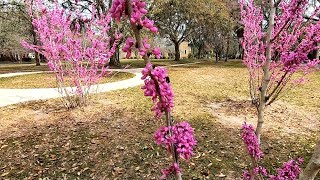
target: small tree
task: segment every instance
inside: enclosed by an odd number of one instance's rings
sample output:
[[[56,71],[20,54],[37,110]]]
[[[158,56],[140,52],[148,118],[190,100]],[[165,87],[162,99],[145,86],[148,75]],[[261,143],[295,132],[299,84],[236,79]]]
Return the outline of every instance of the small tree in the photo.
[[[312,59],[308,58],[308,54],[318,49],[317,45],[320,41],[320,21],[314,22],[313,20],[319,12],[319,8],[316,8],[312,14],[306,19],[307,13],[310,6],[308,0],[302,0],[278,1],[270,0],[268,4],[261,4],[265,9],[269,9],[268,13],[269,15],[267,20],[263,19],[263,15],[260,8],[256,6],[252,0],[240,0],[242,24],[244,25],[244,36],[242,41],[242,45],[244,49],[244,63],[248,68],[250,76],[250,94],[252,99],[252,103],[256,106],[258,114],[258,121],[256,129],[256,133],[259,143],[264,119],[264,112],[265,108],[286,93],[293,87],[303,82],[305,75],[315,70],[320,61],[317,59]],[[264,29],[268,30],[265,33]]]
[[[84,17],[77,11],[72,11],[68,12],[58,5],[56,1],[53,8],[49,8],[43,5],[41,1],[34,1],[33,7],[30,1],[27,1],[30,15],[33,18],[32,23],[39,38],[40,45],[35,45],[22,41],[24,47],[34,50],[44,55],[47,59],[50,70],[54,72],[60,92],[63,98],[64,103],[67,108],[86,104],[90,93],[93,91],[92,86],[101,78],[106,74],[108,61],[114,53],[117,41],[110,45],[110,39],[107,34],[109,30],[109,23],[111,19],[110,15],[104,14],[99,17],[95,16],[95,7],[91,6],[92,17]],[[121,38],[116,33],[116,39]],[[75,87],[69,88],[70,85]]]

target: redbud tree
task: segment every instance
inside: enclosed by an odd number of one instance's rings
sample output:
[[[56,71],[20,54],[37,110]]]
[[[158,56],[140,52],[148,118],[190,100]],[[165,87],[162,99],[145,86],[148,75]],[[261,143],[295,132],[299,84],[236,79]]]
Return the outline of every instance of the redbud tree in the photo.
[[[319,61],[318,59],[309,58],[308,55],[319,48],[318,46],[320,39],[320,22],[318,19],[320,8],[317,6],[310,9],[311,5],[309,0],[279,0],[277,1],[271,0],[262,4],[268,11],[268,18],[264,20],[261,8],[255,5],[253,0],[240,0],[241,14],[241,19],[244,26],[244,36],[242,42],[244,50],[244,63],[248,68],[250,76],[250,92],[253,104],[256,106],[258,114],[258,121],[255,133],[257,137],[258,144],[260,144],[260,139],[264,117],[264,111],[266,107],[284,95],[293,87],[303,82],[306,75],[318,69]],[[320,144],[319,142],[306,168],[300,175],[299,179],[314,179],[320,169]]]
[[[154,104],[152,109],[155,113],[155,117],[158,118],[165,116],[166,121],[166,125],[161,127],[155,132],[154,137],[157,144],[165,148],[172,157],[172,164],[167,168],[163,169],[161,179],[166,179],[173,176],[177,179],[182,179],[181,174],[182,171],[179,164],[179,158],[188,160],[191,157],[193,149],[196,144],[196,141],[194,137],[194,131],[188,122],[184,122],[173,124],[171,113],[174,106],[173,99],[174,95],[166,69],[163,67],[156,67],[151,64],[150,57],[152,54],[157,58],[161,58],[160,49],[156,47],[152,47],[148,42],[148,38],[143,38],[141,34],[142,29],[146,29],[154,33],[158,33],[158,28],[154,26],[154,22],[146,17],[147,11],[145,2],[141,0],[114,0],[110,12],[112,16],[117,22],[124,21],[128,21],[135,37],[128,37],[122,51],[127,52],[127,57],[128,59],[133,51],[138,51],[143,58],[147,66],[142,70],[144,85],[142,88],[144,91],[144,95],[151,97]]]
[[[320,8],[318,7],[312,10],[309,9],[311,5],[308,0],[279,0],[275,2],[275,0],[263,1],[263,6],[268,10],[267,14],[269,15],[267,19],[264,18],[261,8],[254,4],[254,0],[240,0],[241,14],[241,21],[244,27],[244,33],[242,41],[242,45],[244,50],[244,57],[243,61],[249,71],[250,77],[250,94],[254,105],[256,106],[258,114],[258,121],[256,129],[256,133],[259,143],[264,119],[264,111],[266,107],[287,93],[291,89],[298,84],[303,83],[305,76],[315,70],[320,61],[317,59],[308,58],[308,54],[318,49],[317,45],[320,41],[320,22],[316,21]]]
[[[115,34],[116,40],[111,44],[108,34],[111,17],[109,14],[103,14],[100,16],[95,16],[96,11],[94,5],[90,8],[92,13],[91,15],[80,14],[78,10],[74,11],[67,11],[57,4],[59,3],[56,0],[52,8],[48,4],[44,5],[44,1],[39,0],[32,3],[29,1],[25,1],[29,9],[29,14],[32,15],[32,23],[39,38],[40,45],[34,45],[25,41],[21,42],[24,47],[37,51],[45,56],[48,62],[48,67],[54,73],[62,99],[66,107],[73,107],[86,104],[89,98],[89,94],[95,90],[93,85],[97,83],[107,72],[109,59],[114,54],[117,42],[120,37],[120,34]],[[72,87],[67,87],[71,85]]]

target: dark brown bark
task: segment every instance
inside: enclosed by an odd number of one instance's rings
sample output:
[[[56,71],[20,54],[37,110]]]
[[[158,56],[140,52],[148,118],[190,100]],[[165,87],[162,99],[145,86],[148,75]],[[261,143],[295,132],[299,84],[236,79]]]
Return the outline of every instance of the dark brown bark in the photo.
[[[121,66],[120,61],[120,56],[119,47],[116,47],[116,50],[112,57],[110,59],[109,65],[112,66],[120,67]]]
[[[198,49],[198,53],[197,58],[200,59],[201,57],[201,55],[202,45],[199,45]]]
[[[40,66],[41,64],[40,65],[40,60],[39,53],[37,52],[35,52],[35,56],[36,66]]]
[[[175,57],[174,61],[179,61],[180,59],[180,55],[179,44],[180,46],[179,42],[174,42],[175,50]]]

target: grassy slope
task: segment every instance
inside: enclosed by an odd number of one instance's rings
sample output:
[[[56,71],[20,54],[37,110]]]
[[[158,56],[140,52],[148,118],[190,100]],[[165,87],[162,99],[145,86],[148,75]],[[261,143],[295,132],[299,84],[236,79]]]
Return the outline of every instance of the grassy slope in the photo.
[[[96,95],[89,106],[66,111],[59,104],[59,100],[32,102],[0,109],[0,126],[1,130],[0,151],[3,155],[0,160],[0,173],[5,177],[45,177],[60,178],[65,176],[69,178],[77,177],[84,178],[94,177],[108,179],[159,179],[160,174],[159,170],[167,165],[168,161],[164,156],[164,150],[157,147],[152,140],[152,134],[164,121],[152,119],[152,114],[149,110],[152,104],[149,98],[144,97],[140,87]],[[175,92],[175,108],[173,113],[176,121],[189,121],[195,129],[198,146],[193,157],[189,163],[182,163],[184,179],[216,179],[220,173],[227,174],[231,179],[235,176],[240,176],[242,169],[249,165],[249,160],[245,157],[242,143],[239,134],[239,128],[231,127],[220,124],[208,106],[212,102],[230,99],[241,100],[248,99],[247,80],[247,73],[240,63],[230,63],[196,65],[184,67],[169,68],[169,73]],[[264,164],[270,167],[278,167],[290,157],[301,155],[307,158],[311,155],[314,136],[290,136],[274,131],[264,135],[263,149],[266,154]],[[300,88],[291,94],[285,97],[285,101],[300,105],[307,104],[314,109],[320,105],[313,97],[320,97],[320,89],[316,88],[319,83],[319,74],[311,76],[312,81],[309,85]]]

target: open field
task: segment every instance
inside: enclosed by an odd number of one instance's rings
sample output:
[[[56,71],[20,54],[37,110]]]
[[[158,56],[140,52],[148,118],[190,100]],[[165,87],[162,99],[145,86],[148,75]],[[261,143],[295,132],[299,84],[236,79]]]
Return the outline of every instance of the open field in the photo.
[[[0,159],[0,177],[5,178],[17,178],[30,177],[30,179],[49,177],[53,179],[62,178],[72,179],[76,178],[85,179],[91,178],[102,179],[159,179],[161,169],[167,166],[169,161],[164,156],[165,151],[157,146],[153,141],[152,135],[158,127],[164,124],[164,120],[155,120],[150,109],[152,105],[150,98],[144,97],[140,87],[127,89],[94,95],[91,102],[88,106],[69,110],[63,108],[57,99],[24,103],[0,108],[0,151],[2,155]],[[212,179],[225,178],[234,179],[240,176],[242,171],[249,165],[250,160],[246,157],[240,135],[240,125],[246,120],[255,124],[255,111],[248,101],[248,82],[247,71],[239,61],[223,63],[217,63],[207,62],[200,64],[181,67],[168,67],[170,77],[175,93],[175,108],[173,112],[175,121],[189,121],[195,129],[195,133],[198,144],[194,155],[189,162],[182,162],[183,174],[184,179]],[[268,108],[262,140],[262,148],[265,154],[263,164],[274,170],[290,158],[301,156],[308,160],[315,144],[315,137],[319,135],[320,125],[319,120],[320,108],[320,72],[309,76],[311,82],[292,91],[281,100]]]
[[[10,77],[6,77],[0,78],[0,88],[17,88],[21,89],[32,88],[55,88],[57,87],[56,80],[54,74],[50,73],[40,73],[38,74],[33,74],[18,76]],[[110,71],[110,74],[106,74],[99,82],[99,84],[118,81],[128,79],[134,77],[134,74],[122,72],[115,72],[111,73]],[[67,86],[74,85],[69,83],[65,85]],[[68,83],[71,79],[69,78],[70,80],[67,80]],[[66,79],[69,77],[65,77]]]
[[[23,72],[45,71],[49,71],[49,69],[45,63],[42,63],[41,66],[35,66],[35,64],[0,64],[0,74],[8,73]],[[124,59],[122,60],[121,61],[121,67],[110,67],[113,68],[143,68],[145,65],[143,60],[139,59],[140,60],[134,59]],[[171,59],[161,59],[159,60],[155,59],[151,61],[156,65],[166,66],[167,65],[181,64],[193,62],[195,61],[191,59],[182,59],[179,61],[174,61]]]

